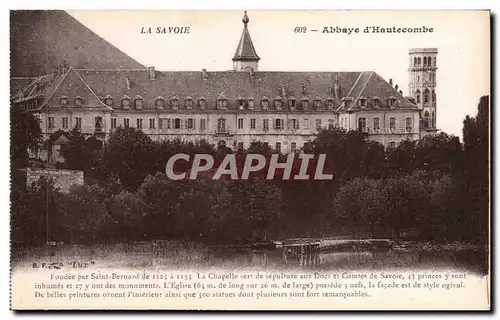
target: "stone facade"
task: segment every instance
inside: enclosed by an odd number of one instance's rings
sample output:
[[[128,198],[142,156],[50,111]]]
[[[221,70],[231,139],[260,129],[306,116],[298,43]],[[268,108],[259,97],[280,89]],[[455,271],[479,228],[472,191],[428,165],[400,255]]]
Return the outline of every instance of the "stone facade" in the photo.
[[[60,189],[61,192],[67,193],[72,185],[83,185],[84,179],[83,171],[73,170],[47,169],[35,169],[28,168],[26,171],[26,184],[28,188],[32,183],[38,181],[40,177],[44,176],[50,179],[53,179],[55,187]]]
[[[204,140],[215,145],[224,144],[230,148],[247,147],[254,141],[265,142],[284,153],[298,150],[314,138],[320,128],[340,127],[349,130],[359,130],[366,133],[368,139],[379,142],[386,147],[394,147],[405,139],[414,140],[436,130],[436,48],[410,49],[410,77],[409,96],[405,97],[399,89],[373,71],[357,72],[275,72],[258,70],[259,57],[253,45],[248,28],[249,19],[245,12],[243,19],[244,28],[233,61],[233,71],[156,71],[154,67],[142,69],[80,69],[65,65],[54,73],[37,78],[12,98],[13,104],[32,110],[38,115],[46,138],[58,130],[69,131],[75,127],[88,136],[104,139],[117,127],[136,127],[155,140],[178,138],[191,141]]]

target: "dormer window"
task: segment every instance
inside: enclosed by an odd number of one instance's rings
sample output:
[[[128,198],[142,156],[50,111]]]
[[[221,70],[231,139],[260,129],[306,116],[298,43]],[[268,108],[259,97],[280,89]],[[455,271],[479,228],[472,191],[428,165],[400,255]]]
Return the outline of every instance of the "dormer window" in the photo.
[[[330,97],[330,98],[327,99],[326,102],[328,110],[333,110],[334,106],[334,99]]]
[[[192,97],[189,96],[185,98],[185,105],[186,109],[192,109],[193,107],[193,101]]]
[[[360,97],[358,100],[358,103],[359,107],[363,108],[366,107],[366,99],[364,97]]]
[[[316,110],[321,110],[322,108],[322,102],[321,98],[317,97],[314,101],[314,106]]]
[[[274,106],[276,110],[282,110],[282,98],[279,96],[277,96],[274,100]]]
[[[373,100],[373,106],[377,108],[380,106],[380,99],[378,97],[374,97]]]
[[[128,96],[124,96],[121,101],[122,108],[128,110],[130,107],[130,98]]]
[[[304,98],[301,98],[302,109],[306,111],[309,109],[309,99],[306,97],[302,97]]]
[[[81,107],[82,105],[82,101],[83,99],[81,97],[77,96],[76,98],[75,96],[74,103],[75,107]]]
[[[136,96],[134,99],[134,106],[137,110],[141,110],[143,107],[143,100],[141,96]]]
[[[261,106],[263,110],[267,110],[269,107],[269,100],[268,98],[264,96],[261,100]]]
[[[175,96],[171,97],[170,102],[171,107],[172,105],[172,109],[177,110],[178,108],[179,103],[179,99],[178,97],[174,95]]]
[[[217,108],[220,109],[227,109],[227,98],[221,93],[218,98],[217,101]]]
[[[160,97],[157,97],[155,101],[155,105],[157,109],[164,109],[165,105],[165,101],[163,97],[159,96]]]
[[[198,103],[199,107],[201,110],[205,110],[206,108],[206,99],[203,97],[202,97],[198,99]]]
[[[254,104],[255,102],[253,97],[249,97],[247,101],[248,105],[248,109],[251,110],[255,109],[254,108]]]
[[[104,100],[105,100],[105,104],[108,106],[113,106],[114,102],[112,97],[109,95],[107,95]]]
[[[393,97],[390,97],[387,101],[389,107],[392,108],[395,106],[395,101],[397,100]]]
[[[290,99],[288,101],[288,106],[290,110],[294,111],[296,108],[296,101],[295,97],[290,97]]]
[[[244,110],[245,102],[244,98],[243,97],[239,97],[237,100],[238,109],[240,110]]]
[[[68,102],[68,101],[67,97],[63,96],[62,98],[61,96],[60,103],[62,107],[66,107]]]

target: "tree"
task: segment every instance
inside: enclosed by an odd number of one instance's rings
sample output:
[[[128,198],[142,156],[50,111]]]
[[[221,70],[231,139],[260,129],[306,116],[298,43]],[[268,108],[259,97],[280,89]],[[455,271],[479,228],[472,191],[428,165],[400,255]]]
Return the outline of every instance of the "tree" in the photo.
[[[38,119],[30,112],[25,112],[19,108],[11,107],[10,128],[11,128],[10,139],[11,164],[12,168],[18,168],[26,166],[29,159],[28,150],[37,151],[40,149],[42,141],[42,133]]]
[[[229,191],[232,199],[231,204],[234,209],[231,222],[227,227],[244,236],[243,239],[250,240],[266,241],[269,231],[276,230],[282,214],[282,194],[279,188],[265,180],[261,179],[256,179],[252,181],[244,180],[234,182],[229,185]]]
[[[106,201],[106,206],[110,215],[115,223],[116,227],[114,232],[116,239],[129,240],[136,240],[141,239],[145,231],[144,229],[142,220],[146,213],[144,201],[135,194],[127,191],[122,191],[121,193],[113,195]]]
[[[357,177],[351,180],[341,187],[335,198],[333,209],[333,219],[330,219],[330,224],[348,220],[347,224],[358,229],[360,231],[364,230],[369,230],[372,235],[376,232],[377,228],[384,226],[384,218],[387,207],[386,199],[383,187],[383,181],[374,179]]]
[[[108,231],[113,229],[115,223],[109,214],[105,204],[107,196],[103,189],[96,185],[89,186],[90,185],[75,185],[70,188],[70,192],[62,196],[59,200],[57,206],[57,214],[54,218],[58,220],[63,228],[56,236],[66,241],[82,243],[92,243],[104,241],[110,234]]]
[[[127,189],[132,191],[139,187],[148,174],[153,174],[156,172],[155,159],[155,145],[149,137],[141,131],[134,128],[119,128],[111,134],[108,141],[103,150],[102,160],[105,170],[120,181],[121,185]]]
[[[64,158],[65,165],[68,169],[77,170],[83,170],[87,161],[87,155],[86,148],[85,137],[76,127],[66,135],[69,140],[67,144],[61,146],[61,154]]]
[[[431,239],[439,241],[454,240],[461,240],[469,238],[470,233],[468,229],[474,226],[467,211],[464,209],[462,197],[463,185],[462,181],[463,179],[446,174],[431,184],[430,205],[432,210],[430,214],[426,216],[428,227],[423,230],[423,237],[427,239]]]
[[[430,190],[429,181],[425,172],[421,171],[417,171],[408,175],[402,175],[385,179],[382,192],[385,198],[386,208],[382,211],[385,213],[381,220],[386,222],[386,227],[393,231],[394,238],[400,238],[402,230],[408,230],[415,229],[421,231],[426,226],[424,218],[430,213],[429,201],[430,197]]]
[[[460,173],[463,169],[463,148],[458,137],[441,132],[441,133],[434,135],[429,135],[424,137],[418,141],[416,146],[415,163],[416,169],[424,170],[439,171],[446,173]]]
[[[13,244],[21,244],[25,246],[30,246],[41,245],[47,241],[60,240],[58,232],[61,229],[60,222],[57,218],[57,205],[62,196],[58,189],[54,187],[53,181],[43,176],[38,180],[26,188],[13,184],[11,192],[11,239]]]
[[[463,129],[464,151],[464,173],[466,186],[463,196],[466,201],[464,205],[468,208],[470,214],[475,222],[476,228],[473,230],[477,235],[481,242],[487,244],[490,200],[490,162],[489,119],[490,109],[489,100],[489,96],[482,96],[479,102],[476,117],[465,117]]]

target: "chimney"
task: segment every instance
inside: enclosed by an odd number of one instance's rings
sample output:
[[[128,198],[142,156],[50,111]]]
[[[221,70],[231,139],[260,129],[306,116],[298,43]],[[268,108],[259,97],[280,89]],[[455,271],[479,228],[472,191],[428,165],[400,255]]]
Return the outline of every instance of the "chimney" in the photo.
[[[389,83],[392,87],[393,83],[392,78],[389,79]]]
[[[338,80],[338,78],[337,75],[333,86],[334,96],[336,98],[341,98],[340,95],[340,86]]]
[[[207,70],[204,68],[202,70],[202,76],[203,80],[207,80],[208,78]]]
[[[154,80],[155,78],[155,67],[153,66],[152,66],[148,67],[148,68],[150,80]]]
[[[307,95],[307,88],[305,84],[306,83],[302,83],[301,89],[301,93],[303,96]]]
[[[395,90],[398,91],[399,87],[396,83],[395,88]]]
[[[285,86],[281,86],[281,92],[282,98],[285,98],[286,94]]]
[[[130,79],[128,75],[126,78],[126,84],[127,90],[130,90],[131,85],[130,84]]]
[[[402,96],[403,95],[403,91],[401,90],[399,90],[399,92]]]

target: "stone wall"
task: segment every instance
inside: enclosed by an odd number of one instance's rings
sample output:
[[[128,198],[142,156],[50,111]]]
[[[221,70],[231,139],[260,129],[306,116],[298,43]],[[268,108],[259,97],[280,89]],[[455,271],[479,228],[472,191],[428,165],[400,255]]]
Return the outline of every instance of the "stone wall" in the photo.
[[[72,185],[83,185],[84,179],[83,171],[73,170],[51,169],[34,169],[28,168],[26,171],[26,182],[28,187],[34,182],[38,181],[41,176],[45,176],[54,180],[55,187],[60,189],[62,193],[63,192],[67,193]]]

